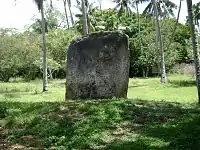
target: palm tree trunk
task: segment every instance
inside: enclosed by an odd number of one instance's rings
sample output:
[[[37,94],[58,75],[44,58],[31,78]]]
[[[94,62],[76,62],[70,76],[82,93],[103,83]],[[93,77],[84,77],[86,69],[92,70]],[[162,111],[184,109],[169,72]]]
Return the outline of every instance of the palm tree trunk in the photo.
[[[181,8],[182,4],[182,0],[180,0],[179,4],[179,8],[176,20],[176,23],[174,29],[172,33],[172,38],[171,39],[175,38],[174,37],[174,36],[177,26],[179,20]],[[170,41],[170,43],[171,43],[171,42]]]
[[[43,92],[48,91],[48,83],[47,68],[47,61],[46,56],[47,58],[46,47],[46,41],[45,26],[45,21],[44,14],[43,3],[42,1],[41,10],[42,26],[42,39],[43,43],[42,47],[43,57]]]
[[[52,0],[50,0],[50,7],[53,8],[53,4]]]
[[[102,9],[102,7],[101,0],[99,0],[99,6],[100,12]]]
[[[164,55],[163,42],[161,32],[159,20],[157,8],[156,0],[152,0],[152,1],[154,8],[156,20],[156,25],[155,23],[156,29],[156,36],[158,41],[156,42],[159,42],[159,48],[160,56],[161,72],[161,80],[159,80],[163,83],[167,83],[167,78],[166,73],[165,62]]]
[[[74,21],[71,9],[71,4],[70,0],[67,0],[69,10],[70,14],[70,15],[72,26],[74,26]]]
[[[179,5],[178,15],[177,16],[176,23],[177,25],[179,20],[181,8],[182,4],[182,0],[180,0]],[[175,28],[175,30],[176,30],[176,29]]]
[[[142,41],[140,34],[140,17],[138,5],[138,1],[136,1],[136,8],[138,20],[138,33],[140,44],[141,55],[143,55],[143,51],[141,43],[142,43],[141,39]],[[142,67],[142,72],[144,79],[145,77],[145,69],[146,68]]]
[[[138,33],[140,36],[140,17],[138,5],[138,2],[136,2],[136,6],[138,19]]]
[[[193,49],[194,60],[196,73],[196,82],[198,94],[198,102],[200,105],[200,66],[199,51],[197,44],[197,41],[195,31],[195,27],[193,18],[194,16],[193,17],[192,6],[192,0],[187,0],[187,4],[188,14],[189,22],[191,33],[191,37]]]
[[[87,14],[86,9],[85,0],[82,0],[82,7],[83,19],[82,17],[83,23],[83,31],[85,37],[88,33],[88,27],[87,18]]]
[[[66,6],[66,0],[63,0],[64,8],[66,20],[68,29],[69,29],[69,23],[67,11]]]
[[[176,23],[172,32],[171,38],[169,39],[169,43],[166,47],[167,51],[168,50],[171,44],[173,39],[174,39],[174,35],[177,27],[180,15],[180,12],[182,4],[182,0],[180,0],[179,4],[179,8],[176,20]]]

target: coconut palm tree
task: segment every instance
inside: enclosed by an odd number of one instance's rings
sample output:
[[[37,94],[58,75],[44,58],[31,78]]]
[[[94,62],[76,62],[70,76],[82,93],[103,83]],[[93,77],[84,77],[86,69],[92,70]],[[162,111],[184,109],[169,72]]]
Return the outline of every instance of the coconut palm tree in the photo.
[[[88,28],[87,14],[87,5],[88,1],[86,0],[81,0],[82,12],[83,27],[83,32],[85,37],[87,35],[89,31]]]
[[[102,0],[97,0],[99,4],[99,9],[102,10]]]
[[[158,14],[161,19],[172,16],[173,17],[175,16],[174,13],[173,9],[177,8],[176,4],[173,2],[169,0],[156,0],[155,2]],[[149,2],[146,8],[144,9],[143,14],[148,14],[152,16],[154,16],[155,12],[154,1],[150,0],[146,0],[144,1]]]
[[[35,2],[37,6],[39,11],[40,11],[41,15],[42,25],[42,41],[43,45],[42,43],[43,60],[43,92],[48,91],[48,82],[47,67],[47,60],[46,56],[47,58],[46,45],[46,40],[45,27],[46,21],[45,23],[44,11],[43,4],[44,0],[34,0],[34,2]]]
[[[81,0],[81,3],[79,0],[75,0],[77,1],[77,6],[76,6],[79,10],[81,13],[82,14],[76,14],[75,16],[79,18],[82,18],[80,19],[83,27],[83,34],[84,36],[88,34],[89,32],[89,21],[88,12],[90,8],[92,5],[93,4],[89,4],[88,0]]]
[[[71,21],[73,27],[74,25],[74,20],[71,9],[71,0],[67,0],[67,2],[69,10]]]
[[[115,7],[115,9],[119,9],[119,15],[121,15],[123,13],[130,15],[130,14],[132,11],[131,12],[132,4],[132,0],[113,0],[113,2],[117,4]]]
[[[69,28],[69,23],[67,10],[67,6],[66,3],[67,5],[67,0],[63,0],[63,4],[65,13],[65,16],[67,24],[68,30]]]
[[[171,37],[173,37],[169,39],[169,44],[168,44],[166,49],[170,49],[169,48],[171,44],[173,39],[174,39],[174,35],[177,27],[180,16],[180,13],[182,5],[182,0],[179,1],[179,5],[178,9],[179,7],[177,16],[176,20],[176,24],[175,24]]]
[[[160,57],[161,73],[161,80],[159,80],[163,83],[166,83],[167,81],[166,70],[165,66],[164,51],[163,46],[163,42],[162,38],[160,25],[158,12],[157,8],[157,4],[156,0],[152,0],[153,7],[155,16],[156,20],[155,18],[156,24],[156,38],[158,43],[159,41],[159,47],[158,45],[159,49]]]
[[[149,3],[143,12],[143,14],[147,14],[155,17],[155,24],[157,41],[156,43],[159,50],[160,56],[161,81],[162,83],[166,83],[167,81],[167,79],[165,65],[164,53],[163,42],[161,33],[161,29],[159,20],[170,16],[174,16],[173,9],[177,7],[175,3],[174,3],[169,0],[148,0],[145,2],[149,2]]]
[[[180,16],[181,6],[182,8],[182,1],[184,0],[180,0],[179,3],[178,12],[176,20],[176,24],[175,24],[171,37],[173,38],[170,38],[170,41],[166,49],[168,49],[170,46],[174,37],[175,32],[177,27]]]
[[[139,35],[140,44],[141,56],[143,53],[143,49],[141,45],[142,41],[140,34],[140,20],[139,7],[139,3],[142,3],[144,1],[140,0],[136,0],[132,1],[132,7],[134,7],[135,8],[137,12],[138,26],[138,37]],[[143,68],[142,67],[143,77],[145,77],[145,69]]]
[[[188,17],[191,34],[191,37],[193,49],[194,60],[196,73],[196,82],[198,94],[198,102],[200,105],[200,65],[199,50],[197,45],[197,41],[195,31],[194,17],[192,9],[192,0],[185,0],[187,1],[187,5]]]
[[[71,9],[71,0],[62,0],[63,2],[64,10],[67,24],[68,29],[70,26],[68,16],[67,9],[67,5],[69,10],[71,21],[72,26],[74,26],[74,20],[73,15]]]
[[[193,5],[193,9],[194,15],[195,25],[199,26],[198,27],[199,33],[200,31],[200,22],[199,24],[200,17],[200,2],[198,2],[198,3]]]

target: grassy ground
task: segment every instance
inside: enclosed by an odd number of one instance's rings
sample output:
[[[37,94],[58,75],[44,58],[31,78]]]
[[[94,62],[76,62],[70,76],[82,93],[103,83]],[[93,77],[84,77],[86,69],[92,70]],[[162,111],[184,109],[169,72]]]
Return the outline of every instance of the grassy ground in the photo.
[[[195,82],[192,77],[180,76],[171,76],[169,84],[160,84],[158,78],[142,79],[130,79],[128,95],[128,99],[122,99],[102,100],[96,101],[92,100],[82,101],[63,101],[65,89],[64,80],[59,80],[51,81],[48,93],[41,93],[41,81],[37,80],[29,83],[17,80],[10,83],[0,83],[0,150],[9,149],[56,149],[60,150],[75,149],[106,149],[127,150],[131,149],[138,150],[183,150],[185,149],[198,150],[200,142],[200,107],[194,104],[197,100]]]

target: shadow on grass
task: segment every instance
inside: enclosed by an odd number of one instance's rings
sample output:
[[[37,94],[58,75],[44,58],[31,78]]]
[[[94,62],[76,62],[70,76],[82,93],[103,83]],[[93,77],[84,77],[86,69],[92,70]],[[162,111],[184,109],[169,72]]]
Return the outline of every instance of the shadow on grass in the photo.
[[[189,87],[196,86],[196,81],[194,80],[184,80],[186,81],[183,80],[179,81],[175,80],[172,80],[168,82],[173,86],[178,88],[181,87]]]
[[[121,150],[128,149],[140,150],[149,149],[198,149],[200,138],[199,132],[200,130],[200,110],[194,106],[188,105],[188,106],[175,103],[153,102],[142,100],[102,100],[100,101],[80,101],[58,102],[37,102],[33,103],[11,102],[0,102],[0,112],[2,120],[6,120],[8,124],[1,128],[0,129],[0,149],[8,149],[15,145],[19,145],[24,149],[32,147],[32,148],[73,149],[117,149]]]
[[[142,87],[148,86],[146,85],[130,85],[129,88],[133,88]]]

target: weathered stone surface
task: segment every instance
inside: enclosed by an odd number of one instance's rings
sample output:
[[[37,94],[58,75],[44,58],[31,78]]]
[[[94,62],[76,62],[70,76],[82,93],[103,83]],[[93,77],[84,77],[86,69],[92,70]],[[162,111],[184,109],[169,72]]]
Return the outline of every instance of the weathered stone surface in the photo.
[[[128,37],[124,34],[117,32],[96,32],[98,33],[93,33],[86,37],[73,41],[72,42],[69,47],[67,57],[67,66],[66,89],[66,99],[102,99],[116,97],[121,97],[126,98],[127,94],[129,75],[129,58]]]

